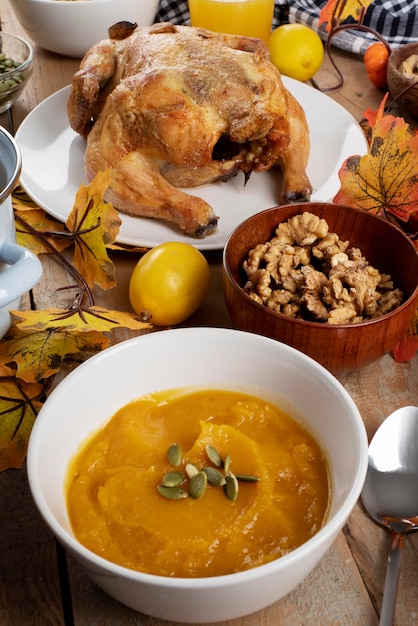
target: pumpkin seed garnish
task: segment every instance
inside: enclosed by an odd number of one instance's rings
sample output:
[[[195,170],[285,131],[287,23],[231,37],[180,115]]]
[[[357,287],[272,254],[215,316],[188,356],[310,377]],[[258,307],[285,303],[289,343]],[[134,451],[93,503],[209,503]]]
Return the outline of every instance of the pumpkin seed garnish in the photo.
[[[161,484],[162,485],[158,485],[157,489],[160,494],[166,498],[172,500],[178,500],[183,499],[188,497],[188,493],[183,489],[179,487],[167,487]]]
[[[206,452],[209,459],[216,467],[222,467],[223,465],[223,461],[221,456],[217,450],[213,447],[209,445],[207,446],[206,447]]]
[[[172,466],[176,467],[180,466],[181,463],[183,458],[183,454],[181,449],[179,445],[175,443],[173,443],[169,448],[167,452],[167,457],[169,462]]]
[[[206,473],[203,471],[199,471],[191,478],[188,491],[189,496],[195,499],[200,499],[205,494],[208,481]]]
[[[233,473],[229,472],[225,477],[226,482],[223,488],[225,494],[227,498],[233,502],[237,499],[238,493],[238,481],[236,477]]]
[[[235,475],[238,481],[250,483],[258,482],[261,479],[258,477],[253,475],[245,474],[237,474]]]
[[[208,485],[215,487],[222,487],[226,497],[233,502],[237,499],[239,487],[238,482],[254,483],[260,481],[259,477],[249,474],[235,474],[230,471],[231,457],[229,453],[223,458],[213,446],[207,445],[206,452],[209,459],[214,466],[207,466],[200,470],[192,463],[186,462],[184,472],[179,470],[173,470],[166,473],[157,489],[161,495],[168,499],[179,500],[189,496],[194,499],[199,499],[204,496]],[[178,444],[172,443],[167,452],[167,459],[173,467],[179,467],[183,461],[183,452]],[[189,479],[187,490],[179,486]]]
[[[188,477],[191,479],[197,474],[199,470],[196,467],[196,466],[191,463],[187,463],[185,467],[185,471]]]
[[[228,474],[231,462],[231,455],[228,453],[226,456],[224,461],[223,464],[225,474]]]
[[[214,486],[223,486],[226,482],[224,474],[217,468],[208,466],[203,469],[203,471],[206,474],[209,485]]]
[[[173,470],[165,474],[162,479],[162,485],[165,487],[178,487],[185,480],[185,476],[181,471],[177,470]]]

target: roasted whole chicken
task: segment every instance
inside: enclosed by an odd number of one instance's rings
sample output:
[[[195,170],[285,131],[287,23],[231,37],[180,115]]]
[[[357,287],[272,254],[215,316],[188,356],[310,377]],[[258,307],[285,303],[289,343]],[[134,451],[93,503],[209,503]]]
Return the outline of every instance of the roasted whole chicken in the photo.
[[[270,61],[268,48],[261,40],[238,36],[218,34],[203,29],[164,23],[142,28],[124,21],[109,28],[109,39],[99,42],[87,52],[73,78],[67,109],[71,127],[86,139],[85,168],[87,178],[90,182],[98,172],[111,168],[111,181],[104,198],[121,211],[131,215],[159,218],[173,222],[191,237],[203,238],[215,230],[218,220],[211,206],[202,199],[182,190],[229,178],[241,170],[244,174],[243,183],[252,173],[278,168],[278,203],[309,200],[312,189],[306,173],[309,150],[309,133],[303,109],[282,83],[280,74]]]

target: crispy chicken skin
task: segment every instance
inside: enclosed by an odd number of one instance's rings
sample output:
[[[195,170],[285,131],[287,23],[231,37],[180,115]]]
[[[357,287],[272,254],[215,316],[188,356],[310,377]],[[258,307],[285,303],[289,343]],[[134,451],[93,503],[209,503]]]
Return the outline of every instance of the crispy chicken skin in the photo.
[[[237,36],[216,34],[202,29],[165,23],[141,28],[128,24],[109,29],[110,39],[101,41],[87,52],[73,78],[67,109],[71,127],[86,139],[85,168],[88,181],[92,180],[98,171],[111,168],[111,182],[104,198],[121,211],[132,215],[160,218],[173,222],[191,237],[204,237],[216,229],[218,217],[205,201],[180,189],[194,187],[227,178],[242,170],[247,178],[252,173],[278,167],[283,173],[283,198],[278,184],[278,201],[300,201],[310,199],[311,186],[306,174],[309,151],[309,134],[304,113],[300,105],[284,87],[279,73],[271,63],[267,46],[260,40]]]

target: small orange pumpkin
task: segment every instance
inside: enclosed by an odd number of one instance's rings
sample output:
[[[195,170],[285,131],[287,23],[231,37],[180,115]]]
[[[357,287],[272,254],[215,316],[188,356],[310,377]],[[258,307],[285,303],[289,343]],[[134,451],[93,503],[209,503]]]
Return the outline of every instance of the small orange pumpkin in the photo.
[[[377,42],[370,45],[365,52],[363,59],[368,76],[372,84],[377,88],[387,90],[387,67],[389,55],[389,50],[382,42]]]

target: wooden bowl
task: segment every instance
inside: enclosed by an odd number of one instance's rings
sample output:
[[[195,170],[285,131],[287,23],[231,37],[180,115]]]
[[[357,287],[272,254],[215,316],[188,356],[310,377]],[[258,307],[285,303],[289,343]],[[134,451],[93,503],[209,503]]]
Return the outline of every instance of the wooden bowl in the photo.
[[[389,58],[387,72],[388,88],[393,99],[405,89],[414,82],[410,79],[399,69],[403,61],[411,55],[418,53],[418,43],[410,43],[395,49],[391,54]],[[418,119],[418,81],[415,81],[414,87],[408,90],[405,94],[398,99],[399,107],[415,119]]]
[[[235,229],[226,243],[223,258],[223,286],[226,305],[235,328],[271,337],[303,352],[324,366],[334,374],[340,375],[365,366],[377,360],[390,351],[405,334],[413,318],[418,302],[418,255],[412,243],[401,230],[387,221],[361,210],[329,203],[302,203],[272,208],[250,217]],[[278,224],[307,210],[326,220],[330,230],[360,249],[369,263],[380,271],[391,275],[395,285],[404,292],[404,301],[398,308],[381,317],[354,324],[332,325],[292,318],[272,311],[251,299],[243,290],[246,278],[241,266],[248,252],[258,244],[268,241],[273,235]],[[249,367],[252,358],[249,354]]]

